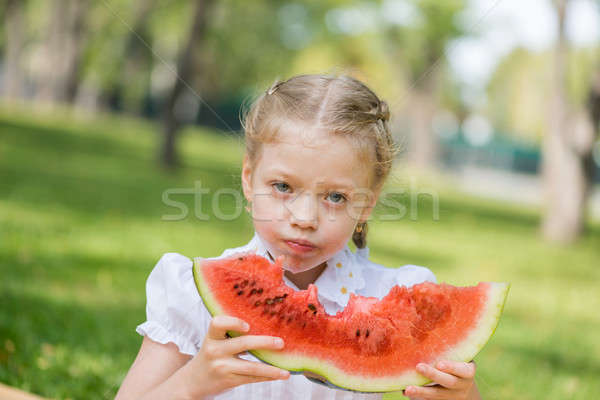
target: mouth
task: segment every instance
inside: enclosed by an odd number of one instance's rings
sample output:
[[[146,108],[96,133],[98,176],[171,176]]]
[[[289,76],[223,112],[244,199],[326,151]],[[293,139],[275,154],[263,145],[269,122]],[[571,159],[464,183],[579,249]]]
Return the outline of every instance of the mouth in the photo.
[[[284,240],[287,245],[294,250],[303,252],[310,251],[316,248],[316,246],[312,243],[308,241],[300,239],[290,239],[288,240]]]

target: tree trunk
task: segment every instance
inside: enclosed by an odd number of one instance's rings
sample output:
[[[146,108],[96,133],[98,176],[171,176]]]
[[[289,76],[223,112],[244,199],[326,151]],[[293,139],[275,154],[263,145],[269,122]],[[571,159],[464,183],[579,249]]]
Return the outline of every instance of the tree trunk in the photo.
[[[565,33],[566,7],[567,0],[559,0],[556,4],[559,26],[558,43],[556,47],[554,57],[553,90],[550,101],[549,118],[550,125],[544,138],[542,171],[547,204],[542,222],[542,232],[544,237],[551,241],[565,243],[573,242],[583,231],[586,201],[589,189],[589,180],[586,170],[586,158],[590,156],[593,143],[593,130],[588,113],[572,112],[567,101],[566,79],[567,75],[566,66],[568,51],[568,46]]]
[[[213,0],[196,0],[195,5],[195,10],[190,30],[186,44],[180,51],[177,64],[177,75],[175,81],[164,108],[163,117],[163,145],[161,149],[160,159],[163,165],[168,168],[172,168],[176,166],[178,162],[176,151],[176,137],[182,122],[178,119],[175,108],[178,100],[185,89],[192,90],[189,86],[195,66],[195,61],[196,51],[202,47],[207,21],[207,15],[210,7]]]
[[[80,71],[82,56],[86,40],[85,34],[86,18],[89,7],[89,0],[54,0],[48,28],[46,41],[44,48],[46,62],[40,78],[40,88],[38,94],[38,99],[49,103],[60,102],[72,103],[75,99],[81,78]]]
[[[430,170],[434,168],[438,157],[439,148],[438,143],[432,128],[432,122],[436,108],[436,75],[435,71],[431,71],[428,75],[424,77],[422,82],[411,90],[409,110],[409,150],[408,159],[410,163],[419,170]]]
[[[134,13],[130,29],[124,41],[120,56],[115,61],[116,68],[120,73],[105,93],[106,98],[113,99],[109,101],[120,110],[131,111],[143,114],[143,97],[149,90],[149,76],[152,69],[153,60],[151,36],[148,30],[148,20],[156,4],[156,0],[137,0],[134,5]],[[139,82],[143,79],[147,79],[148,83],[144,89],[146,93],[141,95],[137,93]]]
[[[59,100],[72,104],[75,100],[81,79],[81,74],[82,58],[86,40],[86,26],[87,16],[89,9],[89,0],[74,0],[71,4],[69,19],[69,26],[66,37],[67,43],[67,53],[69,57],[66,61],[64,76],[59,93]]]
[[[4,60],[5,65],[4,74],[4,96],[9,99],[13,100],[21,98],[24,93],[24,86],[23,67],[21,66],[23,50],[25,30],[24,11],[23,9],[25,1],[21,0],[6,0],[4,15],[5,20],[6,48]]]
[[[591,82],[590,89],[588,94],[587,109],[592,127],[591,128],[591,135],[589,147],[589,153],[586,154],[584,161],[586,175],[589,185],[588,189],[591,189],[595,178],[596,166],[593,155],[593,145],[600,135],[600,67],[594,74]]]

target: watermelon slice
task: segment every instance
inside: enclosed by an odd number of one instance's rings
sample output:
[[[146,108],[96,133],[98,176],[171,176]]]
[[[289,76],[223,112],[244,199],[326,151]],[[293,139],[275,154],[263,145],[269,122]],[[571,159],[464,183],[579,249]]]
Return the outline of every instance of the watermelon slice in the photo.
[[[395,285],[383,299],[352,295],[347,306],[335,315],[328,315],[317,299],[317,288],[311,284],[307,290],[296,291],[284,284],[281,258],[272,263],[264,257],[249,253],[240,253],[226,258],[216,259],[195,258],[193,270],[196,285],[207,308],[212,315],[228,315],[240,318],[250,323],[249,334],[279,336],[285,341],[285,348],[279,351],[263,350],[250,350],[256,357],[270,364],[292,371],[309,371],[320,375],[338,387],[364,392],[379,392],[398,391],[409,385],[423,385],[431,381],[416,372],[415,367],[420,362],[431,364],[441,359],[470,362],[493,334],[502,312],[509,287],[507,283],[481,283],[472,287],[457,287],[446,284],[421,283],[408,288]],[[239,336],[238,332],[230,332],[230,336]]]

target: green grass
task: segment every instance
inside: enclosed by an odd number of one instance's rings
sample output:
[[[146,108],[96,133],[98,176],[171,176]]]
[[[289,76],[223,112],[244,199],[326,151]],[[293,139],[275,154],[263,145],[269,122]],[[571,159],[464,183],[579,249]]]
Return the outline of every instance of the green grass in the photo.
[[[239,139],[220,136],[205,130],[186,130],[179,141],[183,167],[175,173],[164,172],[154,162],[158,137],[153,127],[145,122],[111,117],[77,121],[64,115],[51,117],[4,110],[0,112],[0,355],[0,381],[47,397],[66,399],[112,399],[138,351],[141,340],[134,327],[145,320],[145,280],[162,253],[175,251],[189,256],[215,256],[228,247],[243,245],[252,235],[252,226],[245,213],[233,221],[201,220],[191,215],[181,221],[166,221],[160,218],[176,210],[161,202],[163,191],[170,188],[192,188],[197,181],[208,188],[240,188],[239,177],[241,150]],[[500,326],[478,358],[477,382],[485,399],[589,399],[600,393],[600,348],[596,341],[600,330],[600,226],[589,224],[587,236],[575,245],[564,247],[547,244],[539,239],[537,212],[478,199],[440,188],[440,220],[432,219],[430,197],[419,196],[417,220],[381,221],[387,208],[379,205],[368,235],[372,260],[393,267],[409,263],[429,266],[440,280],[455,284],[470,284],[480,281],[510,281],[512,286]],[[231,196],[222,196],[219,205],[226,214],[236,209]],[[182,194],[171,197],[193,207],[193,196]],[[409,196],[397,195],[397,200],[408,205]],[[210,212],[210,204],[204,200],[201,211]]]

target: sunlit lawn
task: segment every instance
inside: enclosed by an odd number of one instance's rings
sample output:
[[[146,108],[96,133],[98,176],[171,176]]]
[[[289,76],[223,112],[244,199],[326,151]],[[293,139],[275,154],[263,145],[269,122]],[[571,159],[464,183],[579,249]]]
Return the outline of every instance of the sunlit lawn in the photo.
[[[165,173],[155,165],[157,134],[149,123],[111,118],[76,123],[65,117],[49,118],[4,111],[0,115],[0,381],[50,398],[101,399],[113,398],[142,341],[134,327],[145,320],[145,281],[151,269],[164,252],[178,252],[188,256],[216,256],[225,248],[241,245],[250,239],[253,229],[245,213],[230,221],[215,218],[210,196],[196,208],[192,194],[174,194],[170,198],[186,203],[190,212],[187,218],[171,222],[162,218],[178,211],[162,202],[163,191],[170,188],[191,189],[198,183],[213,190],[228,188],[239,190],[240,139],[233,136],[224,137],[205,130],[186,131],[179,143],[184,165],[177,173]],[[600,329],[600,226],[590,226],[591,231],[579,244],[566,248],[542,243],[537,236],[538,215],[532,211],[469,197],[440,189],[440,218],[434,221],[430,196],[419,196],[418,219],[406,217],[396,221],[373,220],[368,234],[372,260],[393,267],[409,263],[429,266],[440,280],[455,284],[470,284],[480,281],[509,281],[513,284],[499,329],[478,357],[478,384],[485,399],[592,399],[600,393],[600,347],[597,336]],[[232,195],[221,195],[216,207],[227,216],[237,210]],[[213,216],[207,221],[194,216],[194,209]],[[407,195],[397,198],[408,206]],[[379,207],[378,216],[391,210]]]

